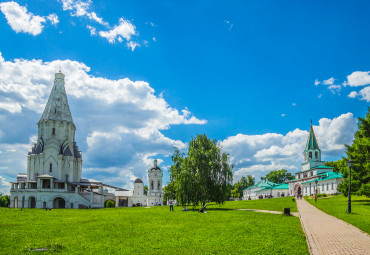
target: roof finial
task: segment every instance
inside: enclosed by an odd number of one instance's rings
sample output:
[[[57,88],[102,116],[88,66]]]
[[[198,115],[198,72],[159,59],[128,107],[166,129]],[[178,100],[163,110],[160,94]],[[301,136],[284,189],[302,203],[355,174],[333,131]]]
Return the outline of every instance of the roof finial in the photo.
[[[59,73],[61,73],[61,62],[59,62]]]
[[[155,158],[154,162],[154,166],[157,167],[157,159]]]

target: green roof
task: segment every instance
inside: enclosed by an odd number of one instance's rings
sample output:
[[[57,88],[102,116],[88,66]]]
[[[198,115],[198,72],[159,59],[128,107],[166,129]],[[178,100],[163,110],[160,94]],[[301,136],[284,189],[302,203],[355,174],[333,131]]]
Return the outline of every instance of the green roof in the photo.
[[[317,167],[313,167],[307,170],[301,171],[294,173],[296,174],[312,170],[317,169],[333,169],[333,167],[327,166],[315,166]]]
[[[325,181],[333,179],[343,178],[343,174],[341,173],[331,172],[327,172],[327,173],[320,175],[320,177],[311,181],[305,182],[301,184],[303,184],[312,183],[316,181],[317,180],[318,182]]]
[[[305,151],[312,150],[320,150],[315,136],[312,124],[312,120],[311,122],[311,125],[308,138],[306,146]]]
[[[278,185],[277,184],[269,181],[267,180],[265,181],[261,181],[256,184],[245,189],[243,190],[248,190],[258,188],[266,188],[274,186]]]
[[[289,184],[275,184],[277,185],[268,188],[262,189],[258,191],[255,192],[258,192],[268,190],[276,190],[289,189]]]

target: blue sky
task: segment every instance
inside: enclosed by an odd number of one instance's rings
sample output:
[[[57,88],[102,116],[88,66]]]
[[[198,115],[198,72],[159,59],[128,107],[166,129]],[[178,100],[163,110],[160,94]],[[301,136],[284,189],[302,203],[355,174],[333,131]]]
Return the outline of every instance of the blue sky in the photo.
[[[370,101],[369,48],[369,15],[370,3],[366,1],[313,1],[309,2],[285,1],[173,1],[88,1],[62,0],[58,1],[0,1],[0,53],[0,190],[6,191],[18,172],[26,172],[26,155],[37,133],[36,124],[40,117],[51,89],[54,73],[61,69],[66,75],[66,88],[72,113],[77,129],[76,138],[84,157],[83,176],[101,180],[108,184],[130,188],[135,177],[146,179],[146,171],[157,157],[168,181],[168,168],[171,163],[170,157],[175,147],[185,150],[190,139],[198,133],[206,133],[210,138],[219,140],[225,152],[229,153],[231,162],[235,167],[235,181],[245,174],[252,174],[258,179],[269,171],[284,168],[294,173],[299,169],[311,119],[325,160],[334,160],[344,155],[344,144],[350,144],[357,127],[357,117],[365,116]]]

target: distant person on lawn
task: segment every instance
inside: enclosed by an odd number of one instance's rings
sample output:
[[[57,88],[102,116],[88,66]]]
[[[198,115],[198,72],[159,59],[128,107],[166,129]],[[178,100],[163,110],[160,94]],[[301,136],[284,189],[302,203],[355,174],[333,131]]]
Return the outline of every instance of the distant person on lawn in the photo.
[[[170,207],[170,211],[174,211],[173,206],[173,202],[171,199],[169,202]]]

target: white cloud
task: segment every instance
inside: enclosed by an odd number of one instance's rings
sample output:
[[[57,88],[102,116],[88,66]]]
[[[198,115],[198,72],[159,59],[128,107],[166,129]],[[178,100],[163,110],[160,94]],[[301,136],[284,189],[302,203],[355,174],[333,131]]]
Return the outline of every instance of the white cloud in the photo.
[[[10,182],[7,182],[1,175],[0,177],[0,194],[2,194],[9,195],[10,193],[10,186],[11,188]]]
[[[370,86],[368,86],[360,90],[357,94],[357,96],[361,99],[359,100],[364,100],[368,102],[370,102]]]
[[[98,15],[94,12],[89,12],[90,6],[93,2],[90,0],[85,1],[77,0],[61,0],[63,4],[63,10],[65,11],[69,10],[71,15],[71,16],[75,16],[79,17],[84,16],[88,17],[91,20],[93,20],[102,25],[109,27],[109,24],[101,19],[103,18],[96,16]]]
[[[0,109],[3,109],[11,113],[20,113],[22,110],[22,108],[20,104],[16,102],[9,101],[7,102],[0,102]]]
[[[342,87],[340,86],[342,85],[331,85],[327,88],[334,94],[338,93],[340,92]]]
[[[152,39],[155,43],[157,41],[156,37],[153,37]]]
[[[7,139],[11,135],[17,139],[21,137],[20,133],[24,134],[23,129],[19,130],[14,127],[25,127],[28,136],[33,138],[37,131],[35,126],[44,108],[52,86],[55,72],[61,68],[66,77],[66,89],[73,118],[78,129],[76,136],[80,147],[83,151],[84,168],[90,169],[94,168],[108,171],[100,175],[96,173],[82,170],[84,177],[96,179],[111,180],[128,183],[128,179],[116,179],[128,174],[142,177],[147,169],[148,162],[153,160],[155,156],[165,158],[172,154],[175,146],[182,149],[187,145],[181,141],[172,139],[162,134],[161,130],[168,129],[172,126],[183,124],[203,124],[207,122],[193,116],[187,108],[180,110],[171,107],[161,95],[157,95],[154,89],[145,81],[132,81],[127,78],[115,80],[90,75],[90,68],[83,63],[69,60],[57,60],[50,62],[45,62],[38,60],[15,59],[14,61],[6,61],[0,56],[0,102],[10,102],[15,105],[2,105],[9,113],[4,117],[0,116],[0,127],[7,135],[0,139]],[[0,163],[10,167],[6,176],[14,180],[16,173],[25,171],[27,151],[32,147],[26,143],[23,151],[11,145],[5,148],[0,145]],[[4,161],[4,154],[10,153],[7,149],[16,149],[16,156],[11,157],[13,163]],[[17,123],[13,120],[18,115]],[[14,126],[9,124],[15,122]]]
[[[314,83],[316,87],[317,86],[320,84],[320,81],[317,79],[316,78]]]
[[[295,104],[293,101],[292,106],[297,106],[296,103]]]
[[[59,23],[59,20],[57,15],[55,14],[49,14],[46,18],[50,21],[52,25],[55,25]]]
[[[260,135],[248,135],[240,134],[229,137],[221,142],[222,149],[230,155],[230,161],[235,167],[235,181],[247,174],[253,174],[259,178],[272,170],[277,170],[283,168],[294,172],[300,169],[300,165],[303,161],[303,153],[306,143],[309,131],[297,129],[289,132],[285,135],[273,133],[269,133]],[[338,157],[344,154],[344,144],[351,144],[354,134],[357,129],[357,120],[351,112],[332,119],[323,118],[319,120],[319,125],[313,127],[321,150],[323,158],[328,157]]]
[[[370,83],[370,71],[364,71],[366,72],[360,71],[356,71],[351,74],[347,76],[347,83],[348,85],[353,87],[369,85]]]
[[[348,96],[350,98],[355,98],[357,96],[357,92],[355,91],[353,91],[349,93]]]
[[[319,94],[318,97],[318,98],[322,98],[323,94]]]
[[[333,77],[327,80],[324,80],[323,83],[325,85],[333,85],[335,80]],[[316,85],[316,80],[315,83]]]
[[[285,117],[287,115],[283,113],[282,115],[281,113],[281,117]]]
[[[120,17],[119,24],[117,25],[112,29],[108,31],[100,31],[99,34],[100,36],[105,38],[111,43],[115,43],[116,39],[120,37],[122,37],[129,41],[133,35],[136,35],[136,28],[130,21]]]
[[[52,24],[58,24],[58,18],[56,14],[51,14],[46,17],[39,16],[27,11],[27,8],[19,5],[18,3],[12,1],[10,2],[6,2],[0,3],[0,9],[6,17],[8,23],[15,32],[17,33],[21,32],[28,33],[35,36],[41,33],[44,27],[43,23],[45,23],[47,18]]]
[[[90,31],[91,35],[96,35],[96,28],[89,25],[87,25],[87,27]]]
[[[140,44],[137,43],[132,41],[128,41],[130,42],[126,43],[126,46],[132,50],[133,52],[136,47],[140,47]]]

